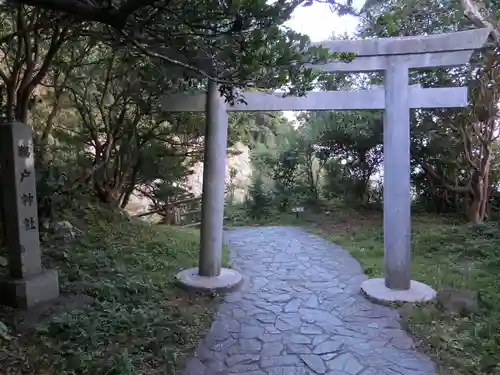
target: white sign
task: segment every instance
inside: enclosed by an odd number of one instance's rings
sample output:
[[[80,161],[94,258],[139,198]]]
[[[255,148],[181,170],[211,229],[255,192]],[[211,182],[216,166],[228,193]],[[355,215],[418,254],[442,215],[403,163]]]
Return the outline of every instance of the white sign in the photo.
[[[294,207],[293,209],[292,207],[292,212],[302,212],[304,211],[304,207]]]

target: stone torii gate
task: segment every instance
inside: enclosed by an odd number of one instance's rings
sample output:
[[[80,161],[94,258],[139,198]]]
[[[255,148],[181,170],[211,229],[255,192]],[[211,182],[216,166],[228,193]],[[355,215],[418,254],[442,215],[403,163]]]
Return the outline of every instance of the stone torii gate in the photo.
[[[357,56],[351,63],[331,62],[321,65],[309,65],[314,68],[330,72],[357,72],[384,71],[384,87],[357,91],[340,91],[310,92],[304,97],[283,96],[276,93],[248,92],[243,94],[246,103],[227,104],[220,94],[216,83],[209,82],[207,93],[191,95],[181,94],[165,97],[162,109],[173,112],[194,111],[206,111],[206,122],[201,237],[199,267],[182,271],[176,276],[179,281],[188,286],[201,289],[231,288],[239,284],[242,278],[237,271],[221,268],[221,258],[223,239],[224,188],[227,148],[228,111],[306,111],[379,109],[384,110],[384,249],[385,279],[369,279],[360,286],[365,295],[379,301],[402,301],[411,302],[432,300],[436,293],[431,287],[411,279],[411,204],[410,163],[410,108],[467,107],[467,87],[423,88],[418,85],[409,86],[409,68],[450,67],[463,65],[468,62],[473,51],[484,44],[490,32],[489,28],[419,37],[409,37],[330,41],[318,43],[332,52],[353,52]]]

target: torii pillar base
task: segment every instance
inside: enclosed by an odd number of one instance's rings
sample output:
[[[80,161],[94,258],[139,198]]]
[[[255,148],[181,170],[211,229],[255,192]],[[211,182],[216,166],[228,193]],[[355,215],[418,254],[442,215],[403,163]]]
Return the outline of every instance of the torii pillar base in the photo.
[[[436,291],[427,285],[417,281],[411,280],[409,289],[405,290],[397,290],[388,288],[385,284],[385,279],[381,278],[376,278],[370,279],[362,283],[361,290],[366,297],[374,302],[387,305],[388,304],[428,302],[432,301],[436,296]]]
[[[179,272],[176,276],[176,281],[182,286],[188,289],[200,292],[228,292],[238,288],[243,283],[243,277],[238,271],[226,268],[222,268],[220,274],[217,276],[199,276],[199,268],[191,268]]]

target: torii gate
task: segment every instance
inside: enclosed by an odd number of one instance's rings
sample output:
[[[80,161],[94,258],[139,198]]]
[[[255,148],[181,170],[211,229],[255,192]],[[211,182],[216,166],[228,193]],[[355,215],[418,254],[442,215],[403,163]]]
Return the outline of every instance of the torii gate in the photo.
[[[467,87],[422,88],[418,85],[408,86],[410,68],[449,67],[463,65],[468,62],[473,51],[484,44],[490,33],[489,28],[420,37],[408,37],[330,41],[319,43],[333,52],[353,52],[357,57],[349,63],[337,62],[309,66],[329,72],[352,72],[385,71],[384,88],[379,87],[360,91],[340,91],[310,92],[304,97],[283,96],[275,93],[248,92],[243,95],[246,103],[227,104],[220,94],[216,83],[209,81],[208,92],[189,96],[182,94],[166,97],[163,102],[163,110],[172,112],[191,111],[207,111],[205,142],[201,236],[199,267],[182,271],[176,278],[185,285],[202,289],[230,288],[239,284],[243,278],[237,271],[221,268],[223,233],[224,188],[227,148],[228,111],[306,111],[384,109],[384,149],[384,247],[385,279],[369,279],[360,286],[365,295],[379,301],[402,301],[411,302],[432,300],[436,293],[431,287],[411,279],[411,203],[410,162],[410,121],[409,108],[467,107],[468,103]]]

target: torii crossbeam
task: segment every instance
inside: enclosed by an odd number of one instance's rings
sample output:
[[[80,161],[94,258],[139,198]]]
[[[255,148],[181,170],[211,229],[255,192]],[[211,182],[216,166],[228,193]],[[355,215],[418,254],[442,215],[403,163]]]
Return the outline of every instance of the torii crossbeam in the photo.
[[[409,86],[409,68],[456,66],[467,64],[473,51],[484,44],[490,33],[490,29],[477,29],[468,31],[430,36],[331,41],[319,43],[333,52],[355,52],[357,57],[351,62],[330,62],[312,67],[330,72],[338,71],[353,72],[383,70],[385,75],[384,88],[377,87],[368,90],[312,92],[303,97],[284,96],[275,93],[247,92],[243,94],[246,103],[230,105],[225,102],[214,82],[209,83],[207,92],[193,95],[173,95],[163,99],[163,110],[172,112],[191,111],[207,111],[205,142],[201,238],[199,268],[182,271],[177,277],[183,284],[202,289],[209,289],[231,287],[240,283],[242,277],[234,270],[221,269],[225,171],[226,167],[228,111],[297,111],[381,109],[384,113],[384,239],[385,279],[369,279],[361,285],[362,291],[371,298],[380,301],[400,301],[411,302],[432,300],[435,296],[435,291],[427,285],[411,280],[411,208],[410,157],[410,122],[409,109],[417,108],[464,107],[468,105],[467,87],[423,88],[418,85]]]

